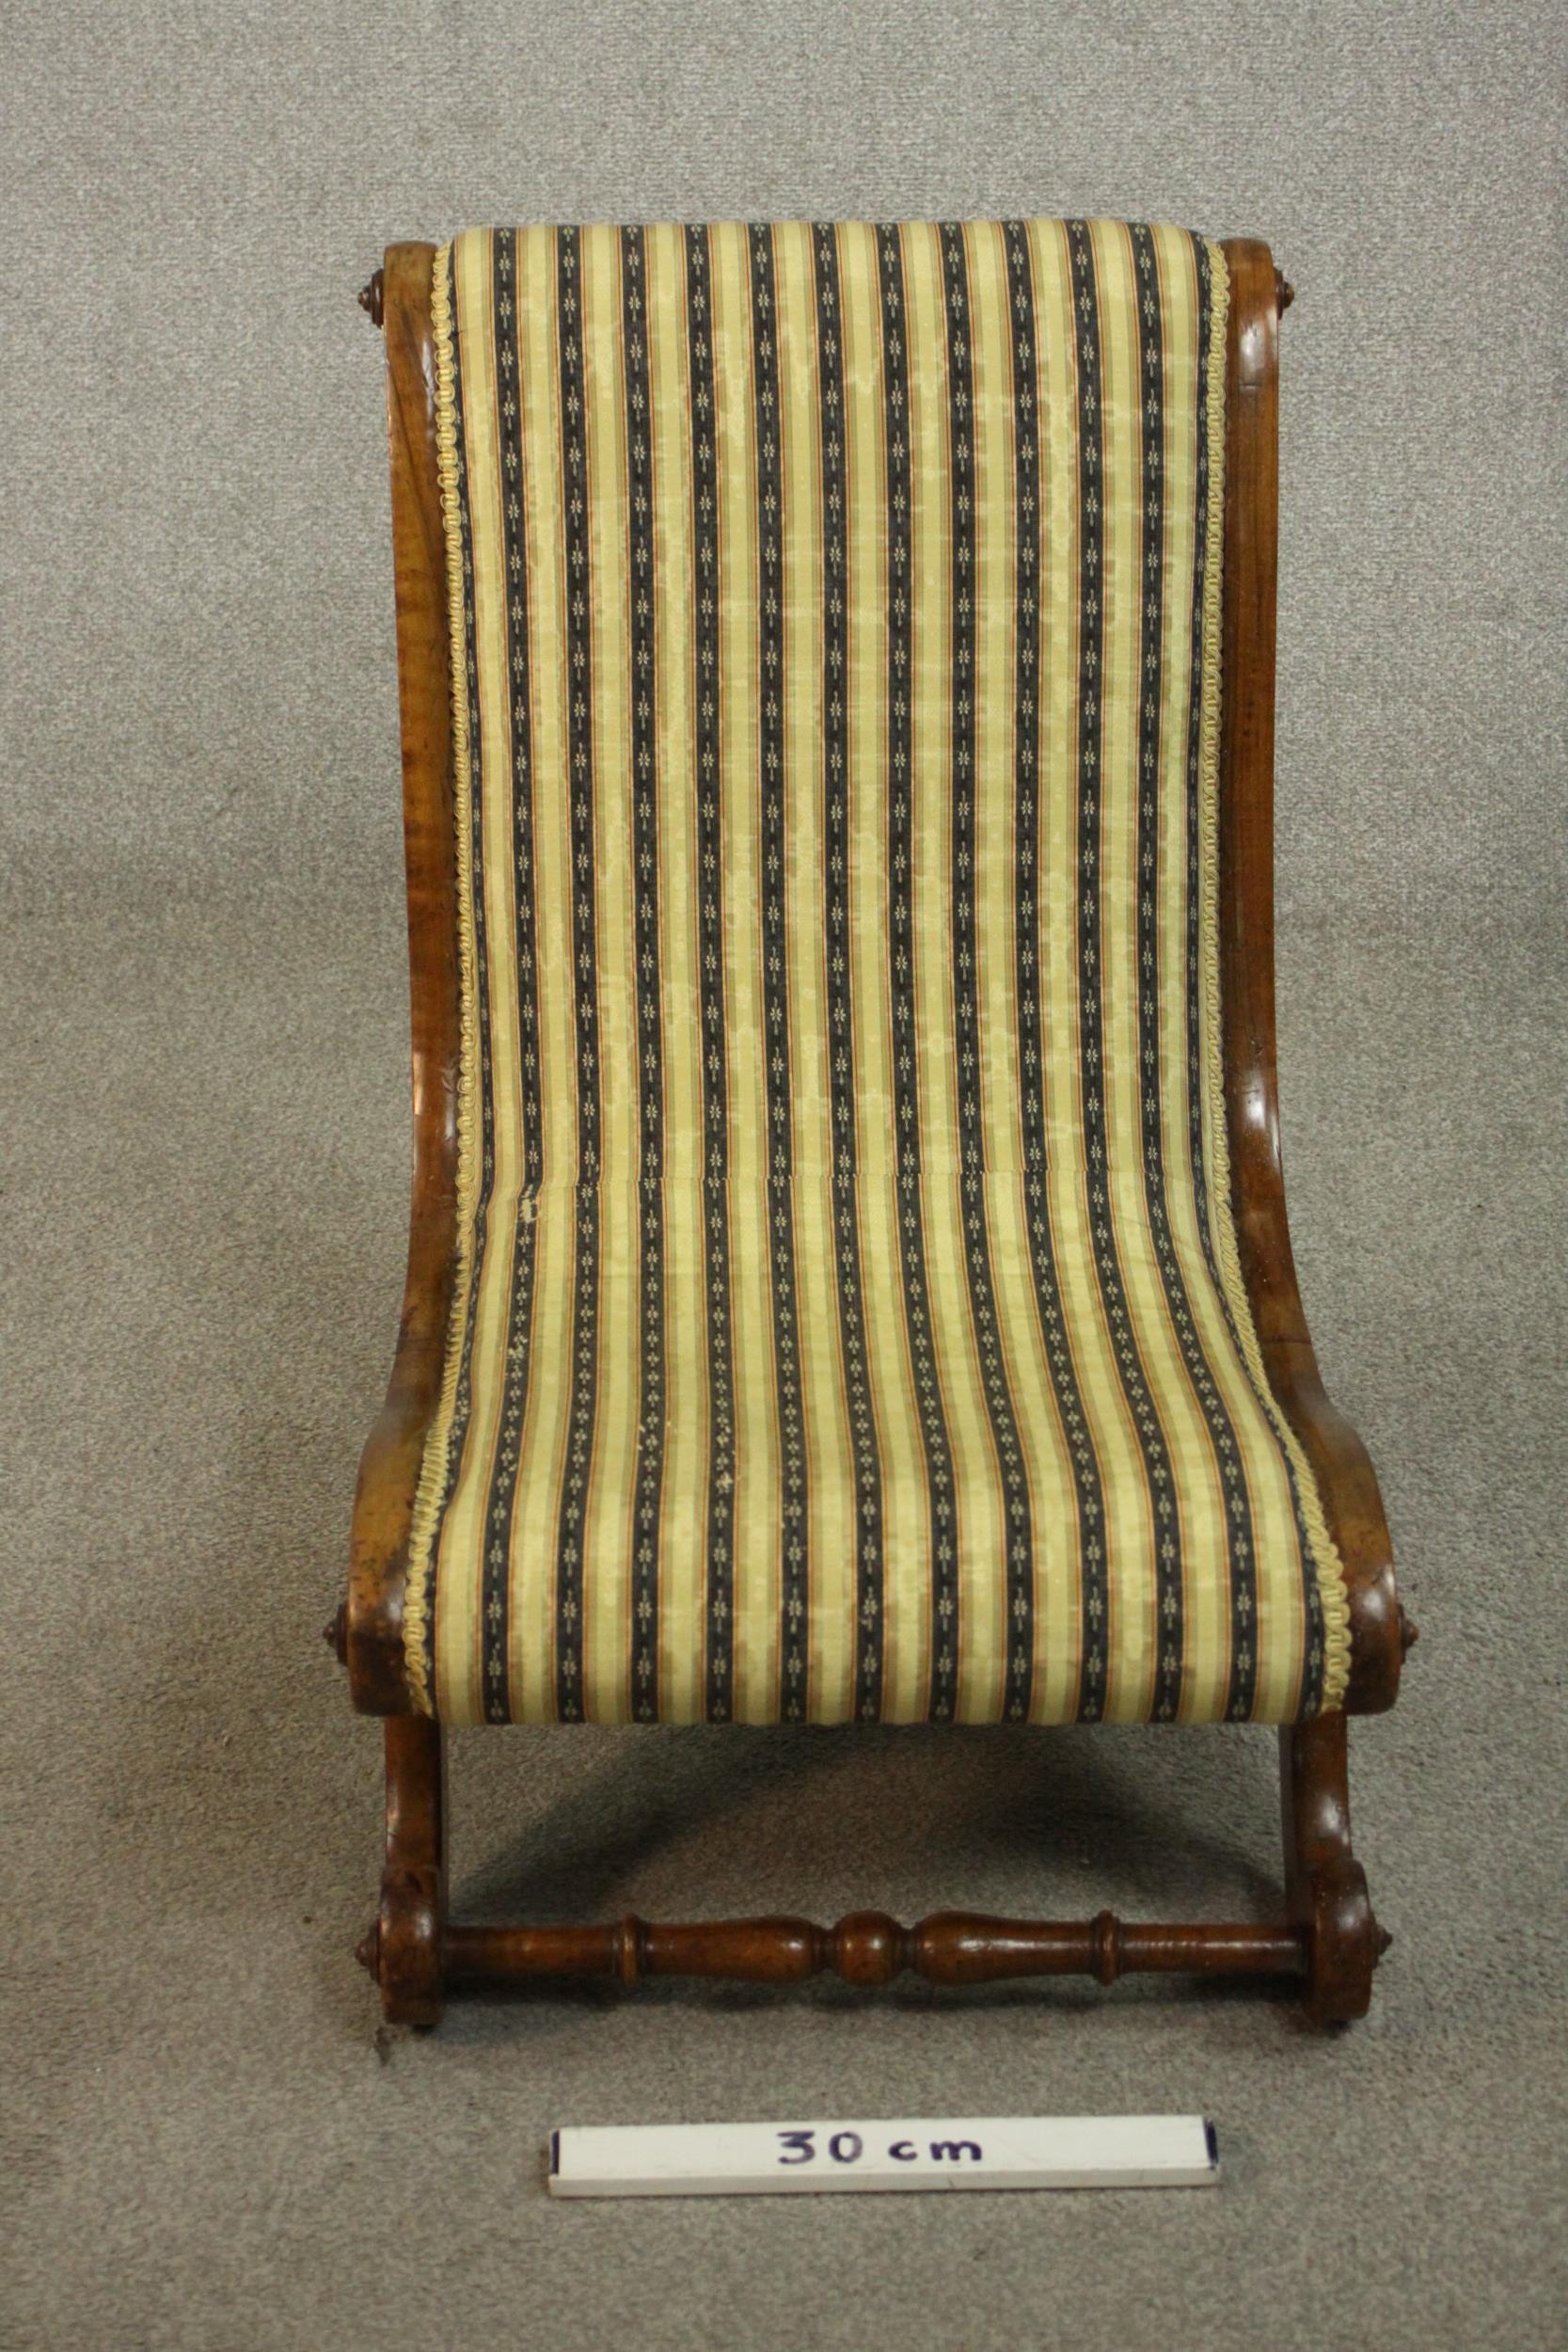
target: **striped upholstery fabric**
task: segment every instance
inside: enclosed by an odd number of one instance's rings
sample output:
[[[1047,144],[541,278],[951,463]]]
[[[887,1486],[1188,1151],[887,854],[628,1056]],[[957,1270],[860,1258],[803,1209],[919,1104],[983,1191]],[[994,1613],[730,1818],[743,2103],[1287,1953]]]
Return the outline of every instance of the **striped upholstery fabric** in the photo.
[[[1214,892],[1227,267],[1216,246],[1168,228],[1038,221],[546,229],[464,233],[436,261],[434,298],[457,733],[463,1015],[458,1261],[444,1383],[418,1487],[404,1621],[418,1703],[450,1721],[1291,1720],[1339,1703],[1348,1668],[1345,1588],[1307,1462],[1270,1398],[1237,1264],[1222,1119]]]

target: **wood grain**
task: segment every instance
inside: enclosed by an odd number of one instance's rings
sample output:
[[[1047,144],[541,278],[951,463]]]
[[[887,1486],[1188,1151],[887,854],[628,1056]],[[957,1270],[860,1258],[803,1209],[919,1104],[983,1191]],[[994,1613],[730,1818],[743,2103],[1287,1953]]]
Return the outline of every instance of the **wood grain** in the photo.
[[[452,1982],[512,1981],[543,1977],[599,1977],[632,1986],[645,1978],[677,1975],[775,1983],[798,1982],[825,1972],[865,1990],[886,1985],[905,1972],[943,1987],[1070,1974],[1089,1976],[1107,1987],[1124,1974],[1171,1972],[1306,1975],[1307,1937],[1290,1925],[1165,1925],[1121,1921],[1108,1911],[1085,1921],[1051,1922],[947,1911],[908,1927],[879,1912],[849,1915],[830,1928],[789,1917],[659,1925],[634,1916],[591,1928],[453,1926],[447,1934],[447,1963]]]
[[[445,546],[436,466],[435,359],[431,323],[432,245],[415,244],[388,247],[382,275],[401,723],[412,1025],[413,1185],[404,1300],[388,1394],[362,1454],[353,1524],[345,1650],[354,1704],[364,1712],[396,1715],[411,1707],[404,1661],[403,1608],[414,1494],[426,1433],[438,1394],[456,1249],[456,1115],[459,1043],[457,887]]]
[[[1394,1703],[1403,1652],[1389,1537],[1375,1476],[1364,1447],[1323,1391],[1301,1301],[1291,1249],[1281,1153],[1275,1048],[1273,799],[1277,522],[1278,317],[1275,264],[1266,244],[1234,239],[1223,246],[1230,268],[1222,710],[1219,904],[1226,1094],[1234,1210],[1242,1268],[1271,1386],[1313,1468],[1347,1579],[1353,1657],[1346,1711],[1376,1713]]]

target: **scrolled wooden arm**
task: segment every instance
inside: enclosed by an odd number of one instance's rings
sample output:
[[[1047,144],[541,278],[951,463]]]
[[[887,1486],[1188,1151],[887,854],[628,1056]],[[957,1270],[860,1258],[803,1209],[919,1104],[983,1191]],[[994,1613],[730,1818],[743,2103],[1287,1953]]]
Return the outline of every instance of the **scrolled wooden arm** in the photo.
[[[436,468],[435,361],[431,322],[432,245],[405,244],[389,246],[364,305],[385,328],[410,958],[414,1164],[410,1232],[404,1307],[388,1392],[361,1456],[351,1542],[351,1571],[344,1646],[354,1703],[363,1711],[388,1716],[410,1708],[403,1654],[403,1599],[416,1480],[439,1386],[456,1246],[456,1112],[459,1033],[454,809],[444,537]]]
[[[1363,1446],[1323,1390],[1300,1297],[1291,1248],[1280,1147],[1275,1013],[1273,793],[1277,510],[1277,332],[1282,281],[1265,244],[1233,239],[1224,246],[1230,271],[1222,714],[1220,933],[1227,1105],[1233,1200],[1243,1271],[1272,1389],[1311,1462],[1346,1574],[1351,1612],[1352,1664],[1346,1711],[1375,1712],[1390,1707],[1397,1692],[1404,1646],[1387,1529],[1374,1472]]]

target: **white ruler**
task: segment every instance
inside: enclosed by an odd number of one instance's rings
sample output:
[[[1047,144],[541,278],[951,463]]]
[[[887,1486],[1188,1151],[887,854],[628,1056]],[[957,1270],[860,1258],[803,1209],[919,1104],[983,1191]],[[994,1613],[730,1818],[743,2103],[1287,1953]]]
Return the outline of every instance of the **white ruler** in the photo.
[[[552,2134],[549,2193],[557,2197],[616,2197],[1033,2188],[1205,2186],[1218,2182],[1215,2127],[1205,2116],[1157,2116],[942,2118],[562,2128]]]

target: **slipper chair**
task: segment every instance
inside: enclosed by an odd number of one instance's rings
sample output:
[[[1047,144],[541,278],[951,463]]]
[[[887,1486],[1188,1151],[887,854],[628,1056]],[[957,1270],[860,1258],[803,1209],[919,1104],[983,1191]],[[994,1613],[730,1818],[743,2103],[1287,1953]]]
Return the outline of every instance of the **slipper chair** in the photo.
[[[406,1298],[388,1399],[362,1456],[347,1600],[329,1629],[358,1709],[385,1718],[388,1839],[379,1915],[360,1949],[389,2019],[430,2025],[461,1984],[685,1972],[786,1982],[828,1969],[859,1985],[1180,1969],[1294,1979],[1315,2021],[1360,2016],[1384,1944],[1349,1837],[1346,1718],[1391,1705],[1408,1641],[1372,1468],[1321,1387],[1291,1264],[1275,1109],[1271,866],[1279,280],[1266,246],[1112,220],[501,229],[392,247],[361,299],[386,335],[411,955],[415,1174]],[[856,1915],[673,1925],[461,1923],[447,1915],[443,1727],[507,1724],[1277,1724],[1286,1882],[1276,1919],[1226,1924]]]

